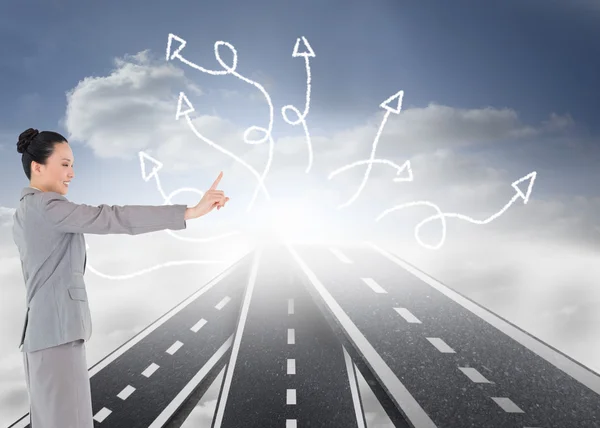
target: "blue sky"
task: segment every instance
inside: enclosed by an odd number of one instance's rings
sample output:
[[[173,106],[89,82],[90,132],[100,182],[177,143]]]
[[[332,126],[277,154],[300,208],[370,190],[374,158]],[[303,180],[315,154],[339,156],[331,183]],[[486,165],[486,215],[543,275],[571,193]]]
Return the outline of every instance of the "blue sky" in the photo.
[[[259,90],[231,76],[211,76],[164,57],[169,32],[188,41],[182,56],[206,68],[221,69],[212,52],[215,41],[227,41],[237,49],[239,73],[265,86],[274,104],[273,136],[276,152],[266,183],[275,200],[293,204],[291,229],[319,234],[333,224],[351,234],[370,236],[433,275],[589,366],[600,360],[600,297],[598,279],[600,148],[600,5],[594,0],[562,1],[375,1],[233,2],[172,1],[82,2],[78,1],[13,2],[0,7],[0,94],[0,284],[10,284],[0,310],[9,319],[0,326],[0,354],[6,356],[0,377],[6,387],[0,402],[15,404],[7,422],[24,409],[22,376],[3,368],[21,365],[14,345],[20,333],[24,292],[17,253],[10,234],[11,210],[16,207],[21,189],[28,184],[16,148],[17,137],[24,129],[55,130],[69,138],[75,155],[76,177],[69,190],[68,199],[87,204],[163,204],[156,183],[141,180],[138,153],[142,149],[164,163],[160,182],[167,195],[182,186],[206,190],[221,169],[225,172],[222,187],[232,198],[226,210],[190,225],[185,234],[201,238],[251,224],[245,212],[257,183],[249,172],[197,139],[183,119],[175,121],[178,93],[184,90],[197,111],[191,116],[195,128],[217,143],[239,154],[261,173],[266,163],[266,146],[245,147],[240,135],[250,125],[267,126],[269,110]],[[167,271],[117,283],[91,273],[85,277],[94,299],[94,338],[88,346],[91,365],[203,283],[192,268],[177,273],[185,285],[176,292],[164,290]],[[175,255],[221,256],[232,261],[244,245],[230,253],[231,241],[192,249],[159,234],[143,237],[85,235],[90,247],[88,264],[102,273],[124,274],[165,260],[164,247]],[[373,217],[395,204],[423,199],[435,201],[445,211],[485,218],[498,211],[514,193],[509,183],[533,171],[539,172],[529,204],[515,203],[500,219],[482,227],[449,219],[447,244],[439,251],[427,251],[414,243],[413,227],[432,211],[420,208],[373,223]],[[364,171],[358,168],[328,181],[327,174],[345,164],[367,158],[383,114],[378,104],[400,90],[405,90],[402,113],[390,116],[377,148],[377,157],[412,163],[414,183],[392,183],[393,171],[376,165],[365,188],[353,206],[338,214],[333,210],[356,191]],[[306,175],[307,147],[303,131],[282,121],[280,107],[290,103],[302,110],[306,88],[304,59],[291,56],[296,39],[305,35],[317,57],[310,59],[312,82],[311,102],[307,122],[315,152],[313,171]],[[133,296],[142,288],[162,298],[136,307]],[[177,196],[172,202],[194,205],[199,196],[188,192]],[[259,193],[255,217],[274,211]],[[424,231],[432,242],[439,240],[439,225],[433,224]],[[223,270],[217,265],[201,270],[206,279]],[[222,48],[223,59],[228,62],[232,54]]]
[[[269,2],[217,2],[213,4],[180,1],[168,7],[158,2],[131,1],[124,4],[79,4],[67,2],[36,3],[36,16],[26,13],[32,2],[20,2],[3,7],[0,30],[5,41],[0,66],[0,83],[4,101],[0,107],[0,125],[3,146],[11,147],[18,134],[28,127],[65,131],[60,124],[66,109],[65,93],[86,77],[107,75],[113,67],[113,58],[148,50],[160,58],[165,50],[167,34],[172,31],[189,41],[188,59],[218,68],[211,49],[215,40],[230,41],[237,49],[242,73],[260,73],[270,79],[275,104],[302,102],[305,85],[303,61],[290,56],[295,37],[305,35],[318,55],[313,62],[312,126],[328,131],[342,128],[376,111],[379,103],[399,89],[406,90],[405,107],[423,107],[432,102],[464,109],[488,107],[515,109],[523,123],[538,124],[552,113],[571,116],[577,125],[572,129],[582,141],[598,140],[600,100],[594,89],[600,86],[600,59],[598,9],[580,2],[492,2],[476,5],[471,2],[326,2],[308,2],[274,5]],[[2,157],[2,176],[4,183],[19,175],[18,157]],[[192,79],[223,90],[239,82],[190,73]],[[0,191],[0,203],[11,204],[7,187]],[[580,159],[573,168],[589,167],[589,155]],[[571,151],[560,147],[552,157],[562,158]],[[148,138],[152,139],[152,127],[148,128]]]

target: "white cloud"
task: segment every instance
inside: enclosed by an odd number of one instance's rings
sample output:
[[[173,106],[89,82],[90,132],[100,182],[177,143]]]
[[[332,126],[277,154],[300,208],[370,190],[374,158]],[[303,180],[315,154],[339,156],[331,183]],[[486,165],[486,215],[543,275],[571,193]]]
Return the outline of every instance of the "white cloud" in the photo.
[[[312,135],[315,159],[311,173],[304,173],[308,157],[306,143],[302,137],[283,137],[277,140],[274,162],[266,183],[274,197],[298,198],[315,214],[350,233],[365,235],[394,249],[417,266],[590,366],[600,358],[598,307],[600,303],[597,247],[600,233],[595,233],[600,200],[578,196],[545,196],[553,192],[540,193],[548,178],[539,175],[529,204],[516,203],[500,218],[485,227],[450,218],[446,246],[438,251],[425,250],[414,243],[413,226],[434,211],[424,208],[392,214],[376,225],[374,217],[397,203],[426,199],[436,202],[443,210],[484,218],[499,210],[515,194],[509,183],[516,180],[513,165],[496,163],[483,149],[505,141],[543,141],[573,126],[573,118],[553,114],[539,125],[524,124],[513,109],[460,109],[432,104],[422,108],[404,108],[399,116],[391,116],[378,147],[378,158],[387,158],[399,164],[411,158],[414,182],[393,183],[394,172],[387,166],[375,165],[368,183],[356,202],[340,212],[335,207],[352,196],[363,178],[364,166],[327,180],[329,172],[351,162],[368,158],[382,112],[359,124],[330,136]],[[231,201],[226,222],[246,227],[252,226],[244,210],[257,183],[248,171],[196,138],[183,120],[175,121],[178,91],[185,90],[193,104],[206,109],[205,93],[184,75],[183,68],[150,59],[148,51],[115,61],[115,69],[109,76],[84,78],[70,93],[65,123],[72,138],[87,144],[98,158],[125,157],[137,164],[137,152],[143,149],[164,163],[166,170],[186,172],[201,165],[223,165],[229,185],[248,201]],[[223,269],[220,265],[209,267],[173,267],[124,281],[112,281],[86,273],[94,324],[93,338],[88,347],[90,365],[107,354]],[[245,239],[227,239],[213,245],[177,242],[165,233],[138,236],[85,236],[90,246],[88,263],[105,273],[115,275],[133,272],[162,262],[184,258],[236,259],[247,246]],[[9,226],[0,228],[0,284],[5,284],[0,308],[4,322],[0,327],[0,350],[8,365],[0,367],[1,390],[14,391],[1,397],[0,409],[11,405],[27,411],[21,374],[12,369],[20,363],[17,346],[22,322],[24,294],[19,262]],[[261,172],[267,159],[267,145],[249,146],[242,141],[243,127],[216,115],[192,114],[197,129],[220,145],[235,152]],[[199,234],[192,227],[178,235],[203,237],[214,220],[198,221]],[[424,228],[427,242],[439,239],[439,224],[433,223]],[[194,417],[213,417],[209,396]],[[12,221],[12,208],[0,209],[0,223],[7,225]],[[257,211],[270,212],[259,194]],[[13,422],[14,413],[1,416],[0,424]],[[278,118],[274,127],[295,131]],[[522,176],[537,168],[534,158],[523,172]],[[468,145],[477,146],[478,152],[464,152]],[[173,272],[177,272],[178,283],[173,283]]]

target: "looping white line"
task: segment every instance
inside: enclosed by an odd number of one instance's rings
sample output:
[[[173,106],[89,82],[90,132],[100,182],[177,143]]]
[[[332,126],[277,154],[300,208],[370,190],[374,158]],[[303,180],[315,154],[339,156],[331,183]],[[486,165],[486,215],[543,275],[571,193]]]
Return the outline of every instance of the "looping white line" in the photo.
[[[415,239],[424,248],[436,250],[441,248],[445,242],[446,238],[446,218],[457,218],[478,225],[484,225],[489,223],[501,216],[508,208],[520,198],[523,199],[523,203],[527,204],[529,200],[537,174],[538,172],[534,171],[510,184],[515,190],[515,195],[498,211],[484,220],[477,220],[471,217],[461,214],[455,213],[443,213],[437,205],[428,201],[421,201],[405,203],[386,210],[375,219],[378,221],[386,215],[394,211],[414,206],[423,205],[434,208],[438,213],[428,217],[417,224],[414,230]],[[442,224],[442,237],[437,245],[428,245],[423,242],[420,237],[420,231],[422,226],[433,220],[440,220]],[[526,192],[522,192],[517,184],[529,180],[529,184],[527,188]]]
[[[268,160],[261,176],[256,173],[258,184],[254,191],[252,198],[247,208],[247,212],[250,211],[255,201],[260,187],[264,190],[268,200],[270,200],[264,184],[265,179],[270,169],[273,160],[274,144],[272,136],[272,131],[274,116],[274,108],[270,96],[263,86],[243,76],[236,71],[238,60],[237,51],[233,45],[224,41],[219,41],[215,42],[214,47],[215,58],[224,69],[224,71],[219,71],[209,70],[197,65],[192,62],[185,59],[180,52],[185,46],[187,42],[181,38],[170,33],[167,45],[167,60],[176,58],[187,65],[205,73],[216,75],[230,74],[245,82],[250,84],[257,88],[264,96],[269,106],[269,123],[268,128],[257,126],[251,126],[244,131],[243,138],[244,142],[251,145],[260,144],[269,141],[269,147]],[[198,137],[220,151],[227,154],[239,163],[241,163],[254,174],[255,170],[239,158],[231,153],[226,151],[200,134],[195,128],[191,122],[189,115],[194,109],[186,98],[186,102],[192,108],[185,112],[181,112],[182,93],[181,92],[178,107],[177,119],[180,115],[185,115],[189,125]],[[226,64],[220,56],[219,49],[222,45],[229,48],[233,54],[233,64],[230,66]],[[177,40],[181,45],[174,53],[170,55],[172,40]],[[250,133],[258,131],[263,136],[256,139],[251,139]]]
[[[284,121],[293,126],[300,124],[302,124],[309,152],[309,161],[305,173],[309,172],[312,166],[313,158],[313,153],[310,135],[305,119],[309,111],[310,104],[311,82],[311,74],[309,57],[315,57],[314,52],[305,37],[300,38],[297,39],[292,55],[294,57],[304,56],[305,61],[305,65],[307,77],[305,103],[304,112],[300,113],[298,109],[292,105],[287,105],[282,108],[281,111]],[[290,119],[287,113],[289,109],[296,114],[297,118],[296,120]],[[301,39],[304,44],[304,50],[300,53],[299,46]]]

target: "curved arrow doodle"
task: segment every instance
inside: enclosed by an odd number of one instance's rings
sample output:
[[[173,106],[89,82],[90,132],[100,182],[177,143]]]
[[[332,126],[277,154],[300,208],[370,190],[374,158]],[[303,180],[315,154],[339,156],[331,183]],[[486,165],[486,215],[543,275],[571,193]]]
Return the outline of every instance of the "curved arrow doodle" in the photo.
[[[202,197],[204,192],[195,188],[181,188],[174,191],[167,195],[162,188],[159,177],[158,172],[163,167],[163,163],[153,158],[141,150],[139,153],[140,164],[142,175],[142,179],[147,182],[154,177],[157,189],[163,198],[165,205],[170,205],[173,197],[180,193],[189,191],[197,193]],[[172,231],[168,229],[164,231],[176,239],[189,242],[206,242],[213,241],[235,235],[240,234],[240,232],[236,230],[221,235],[205,238],[196,238],[179,236]],[[152,163],[152,171],[147,174],[146,162]]]
[[[364,188],[368,179],[373,163],[375,163],[375,152],[379,139],[390,114],[393,113],[398,114],[401,110],[403,96],[404,92],[400,91],[393,95],[380,104],[380,107],[386,110],[382,121],[373,142],[371,154],[368,160],[345,166],[336,170],[329,175],[329,180],[335,175],[354,166],[367,163],[367,167],[365,174],[359,188],[351,198],[345,203],[339,206],[338,209],[348,206],[357,199],[360,193]],[[378,163],[383,163],[390,164],[396,168],[398,175],[401,168],[392,162],[380,160]],[[389,104],[397,99],[397,106],[393,109]],[[397,181],[412,181],[412,171],[410,171],[410,179],[404,180],[394,180]],[[404,165],[411,165],[409,163]]]
[[[454,213],[443,213],[437,205],[428,201],[421,201],[405,203],[386,210],[379,215],[375,220],[378,221],[391,212],[414,206],[425,205],[434,208],[438,213],[431,216],[418,223],[414,230],[415,234],[415,238],[420,245],[428,249],[432,249],[436,250],[442,247],[446,238],[446,218],[457,218],[479,225],[490,223],[501,215],[519,198],[523,199],[523,203],[527,204],[529,200],[537,174],[538,172],[534,171],[510,184],[515,190],[515,194],[503,208],[484,220],[477,220],[465,215]],[[440,220],[442,225],[442,237],[437,245],[426,245],[420,238],[420,229],[427,223],[434,220]],[[524,194],[517,185],[529,179],[529,184]]]
[[[185,117],[189,126],[196,136],[214,148],[230,157],[248,169],[257,179],[259,183],[259,187],[262,188],[266,197],[270,202],[270,196],[267,190],[263,179],[253,167],[239,157],[215,143],[211,140],[200,133],[196,128],[188,115],[196,110],[182,91],[179,97],[176,115],[176,121],[182,116],[186,116]],[[249,212],[256,197],[256,191],[246,211]],[[187,108],[184,112],[182,109],[184,102]]]
[[[269,153],[267,163],[262,175],[258,177],[259,184],[255,190],[247,211],[251,209],[257,196],[259,188],[264,188],[264,181],[272,162],[274,147],[274,142],[272,136],[272,130],[274,115],[273,111],[274,109],[270,96],[263,86],[243,76],[235,71],[237,67],[237,52],[234,47],[230,43],[222,41],[215,42],[214,47],[215,57],[224,70],[219,71],[206,69],[187,60],[180,54],[187,43],[185,40],[171,33],[168,37],[166,56],[167,60],[172,60],[176,58],[185,64],[205,73],[213,75],[221,75],[230,74],[249,84],[253,85],[263,93],[269,106],[269,123],[268,128],[256,126],[252,126],[246,129],[243,135],[244,142],[248,144],[260,144],[269,139]],[[229,48],[234,56],[231,67],[225,63],[220,56],[219,49],[222,45]],[[249,139],[249,133],[253,131],[258,131],[264,134],[262,138],[255,140]],[[180,46],[171,53],[173,40],[179,42]],[[207,142],[207,139],[195,131],[197,136]],[[188,123],[192,123],[186,113],[181,113],[186,115]],[[217,148],[216,144],[211,142],[213,147]],[[178,113],[176,118],[180,117],[178,105]],[[233,158],[239,162],[239,158],[235,157]],[[181,103],[181,97],[180,95],[179,106]],[[187,104],[191,105],[186,98]],[[248,167],[246,163],[244,166]]]
[[[302,38],[297,40],[293,50],[292,57],[304,57],[307,76],[305,104],[304,112],[301,115],[297,108],[292,105],[287,105],[282,108],[281,111],[283,118],[287,123],[294,126],[301,123],[305,133],[309,154],[309,163],[305,172],[308,173],[312,165],[313,158],[313,154],[310,136],[305,119],[308,113],[310,104],[311,83],[310,62],[309,57],[315,57],[315,54],[310,45],[303,35]],[[291,110],[296,114],[297,118],[296,120],[289,119],[287,115],[287,110]],[[305,48],[299,51],[299,46],[301,39]]]

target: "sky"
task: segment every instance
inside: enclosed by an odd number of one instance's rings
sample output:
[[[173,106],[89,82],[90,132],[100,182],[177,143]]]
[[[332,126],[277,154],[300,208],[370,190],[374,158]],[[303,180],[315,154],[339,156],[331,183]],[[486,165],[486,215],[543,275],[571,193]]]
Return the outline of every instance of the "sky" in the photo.
[[[0,424],[8,425],[28,411],[26,388],[18,344],[25,310],[25,291],[17,249],[11,237],[12,216],[23,188],[29,184],[16,149],[18,134],[30,127],[61,132],[70,142],[75,158],[75,176],[67,197],[73,202],[97,205],[162,205],[168,195],[180,189],[169,202],[194,205],[221,171],[225,172],[220,186],[232,198],[225,209],[188,223],[188,230],[171,234],[160,232],[139,236],[85,235],[89,246],[86,279],[95,330],[87,348],[90,367],[265,239],[261,233],[275,223],[294,238],[370,240],[390,250],[460,292],[596,371],[600,371],[600,245],[599,196],[600,163],[600,4],[596,0],[472,2],[462,1],[377,1],[233,2],[83,2],[55,1],[6,3],[0,7],[0,92],[0,281],[3,297],[0,303]],[[481,221],[500,211],[516,192],[510,184],[535,170],[536,176],[527,204],[520,198],[492,222],[482,225],[449,217],[445,242],[436,250],[417,244],[414,226],[437,211],[425,206],[390,212],[376,221],[385,210],[413,201],[431,201],[445,213],[458,213]],[[223,70],[215,55],[215,42],[228,42],[238,56],[235,71],[254,84],[232,75],[212,75],[165,55],[170,32],[187,41],[180,57],[207,70]],[[304,126],[286,123],[280,110],[288,104],[304,110],[307,88],[306,58],[291,56],[297,39],[305,36],[315,56],[310,58],[310,102]],[[342,166],[369,159],[381,121],[386,120],[374,156],[400,166],[409,159],[414,180],[395,182],[396,170],[388,164],[374,164],[363,187],[366,163],[328,177]],[[270,107],[261,89],[267,91],[272,107],[272,155],[269,163],[270,140],[250,145],[243,135],[250,126],[270,128]],[[175,266],[116,280],[110,276],[131,274],[178,258],[206,260],[204,265]],[[142,151],[163,164],[158,179],[143,180],[138,152]],[[218,391],[212,390],[188,422],[210,420]],[[440,221],[423,226],[421,239],[431,247],[441,242]],[[195,111],[176,120],[179,92],[184,92]],[[387,113],[381,103],[403,90],[400,113]],[[385,418],[372,402],[369,428],[386,426]],[[217,51],[224,64],[231,67],[234,53],[223,43]],[[264,175],[269,198],[258,187],[257,177]],[[255,141],[269,135],[256,130],[247,136]],[[144,289],[145,300],[135,298]]]

